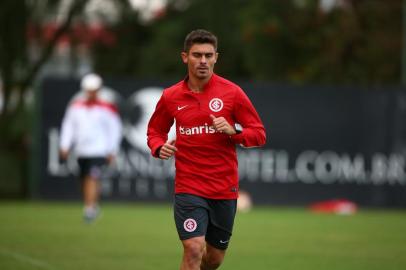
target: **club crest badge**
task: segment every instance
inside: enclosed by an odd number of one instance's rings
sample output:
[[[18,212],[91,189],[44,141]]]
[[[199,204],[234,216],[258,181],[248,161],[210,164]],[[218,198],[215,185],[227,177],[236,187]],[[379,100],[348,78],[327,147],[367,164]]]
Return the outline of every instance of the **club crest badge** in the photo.
[[[197,227],[197,223],[194,219],[190,218],[185,220],[183,225],[185,230],[185,231],[190,232],[191,232],[195,231]]]
[[[221,99],[217,98],[214,98],[210,100],[209,105],[210,110],[214,112],[218,112],[222,110],[223,106],[223,101]]]

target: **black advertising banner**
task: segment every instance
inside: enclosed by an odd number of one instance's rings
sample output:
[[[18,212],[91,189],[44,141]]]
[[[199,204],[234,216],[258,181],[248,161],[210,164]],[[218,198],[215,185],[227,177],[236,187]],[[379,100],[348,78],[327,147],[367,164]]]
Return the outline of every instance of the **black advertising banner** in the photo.
[[[359,89],[348,87],[295,86],[260,83],[240,83],[261,116],[267,131],[267,142],[265,147],[248,149],[238,148],[239,158],[240,187],[251,194],[255,203],[264,204],[303,205],[322,200],[341,198],[352,200],[364,206],[406,207],[406,197],[405,130],[403,122],[406,109],[404,95],[399,89]],[[147,124],[164,87],[169,86],[170,82],[116,80],[106,80],[106,85],[115,91],[121,99],[120,108],[124,126],[121,150],[115,166],[104,171],[102,182],[102,195],[104,199],[115,200],[170,201],[173,192],[174,160],[162,161],[152,157],[146,144],[146,132]],[[79,87],[79,81],[48,78],[42,83],[41,116],[41,144],[39,194],[43,199],[79,199],[79,185],[77,179],[77,166],[74,156],[64,163],[59,160],[58,149],[60,126],[66,106]],[[170,136],[175,137],[175,131],[171,130]]]

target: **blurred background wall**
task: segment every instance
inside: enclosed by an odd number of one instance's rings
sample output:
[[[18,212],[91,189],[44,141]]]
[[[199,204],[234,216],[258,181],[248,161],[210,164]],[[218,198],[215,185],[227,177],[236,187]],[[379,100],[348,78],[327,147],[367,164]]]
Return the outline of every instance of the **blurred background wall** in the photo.
[[[195,28],[205,28],[218,35],[220,58],[215,72],[239,83],[257,106],[268,130],[269,140],[265,149],[250,151],[240,150],[241,186],[255,194],[258,201],[264,203],[307,203],[313,200],[337,197],[346,197],[367,205],[405,207],[406,182],[405,171],[405,131],[406,39],[406,2],[401,0],[384,1],[376,0],[226,0],[222,1],[182,0],[91,0],[85,1],[63,0],[5,0],[0,2],[0,197],[5,198],[75,198],[74,178],[76,165],[49,163],[56,160],[49,148],[57,134],[64,107],[78,88],[78,79],[90,70],[101,74],[109,85],[128,101],[122,107],[127,125],[120,167],[110,171],[114,179],[122,179],[125,165],[132,175],[121,188],[129,193],[124,196],[105,193],[106,197],[136,200],[156,179],[165,180],[158,190],[171,189],[170,181],[173,171],[169,165],[157,165],[161,172],[160,176],[142,175],[139,170],[149,162],[148,158],[130,151],[139,140],[137,126],[146,109],[162,88],[183,78],[186,71],[179,57],[185,35]],[[159,197],[148,195],[144,199],[167,199],[167,195]],[[63,183],[71,186],[66,190]]]

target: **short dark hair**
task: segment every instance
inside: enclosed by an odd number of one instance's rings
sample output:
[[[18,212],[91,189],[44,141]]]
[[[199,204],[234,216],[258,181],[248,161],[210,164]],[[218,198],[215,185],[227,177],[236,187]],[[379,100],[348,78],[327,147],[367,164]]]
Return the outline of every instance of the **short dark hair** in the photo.
[[[215,51],[217,51],[217,38],[215,35],[208,31],[203,29],[198,29],[190,32],[186,37],[184,43],[184,49],[183,47],[184,52],[188,52],[193,45],[196,44],[201,44],[208,43],[214,46]]]

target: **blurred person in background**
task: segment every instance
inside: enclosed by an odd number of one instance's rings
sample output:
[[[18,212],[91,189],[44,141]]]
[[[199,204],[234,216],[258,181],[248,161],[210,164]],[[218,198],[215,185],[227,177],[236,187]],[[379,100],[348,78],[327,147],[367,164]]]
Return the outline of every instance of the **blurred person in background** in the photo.
[[[122,133],[122,125],[117,106],[112,102],[101,98],[101,93],[103,85],[102,78],[96,74],[88,74],[83,77],[81,81],[81,90],[69,104],[66,111],[62,124],[60,147],[60,155],[63,160],[67,159],[71,151],[77,159],[79,165],[81,186],[83,195],[84,204],[83,217],[85,221],[89,223],[95,220],[100,214],[99,200],[100,192],[100,179],[104,169],[109,165],[113,163],[118,152],[120,145]]]
[[[195,30],[187,35],[181,57],[188,70],[187,78],[164,90],[148,125],[148,144],[154,157],[165,159],[175,156],[176,177],[175,182],[174,216],[178,234],[183,246],[183,255],[180,270],[217,269],[222,262],[231,237],[236,210],[236,200],[239,192],[236,143],[248,147],[262,146],[266,139],[264,126],[250,100],[239,86],[215,74],[213,70],[218,57],[216,36],[205,30]],[[176,123],[176,140],[168,141],[168,132],[175,121]]]

